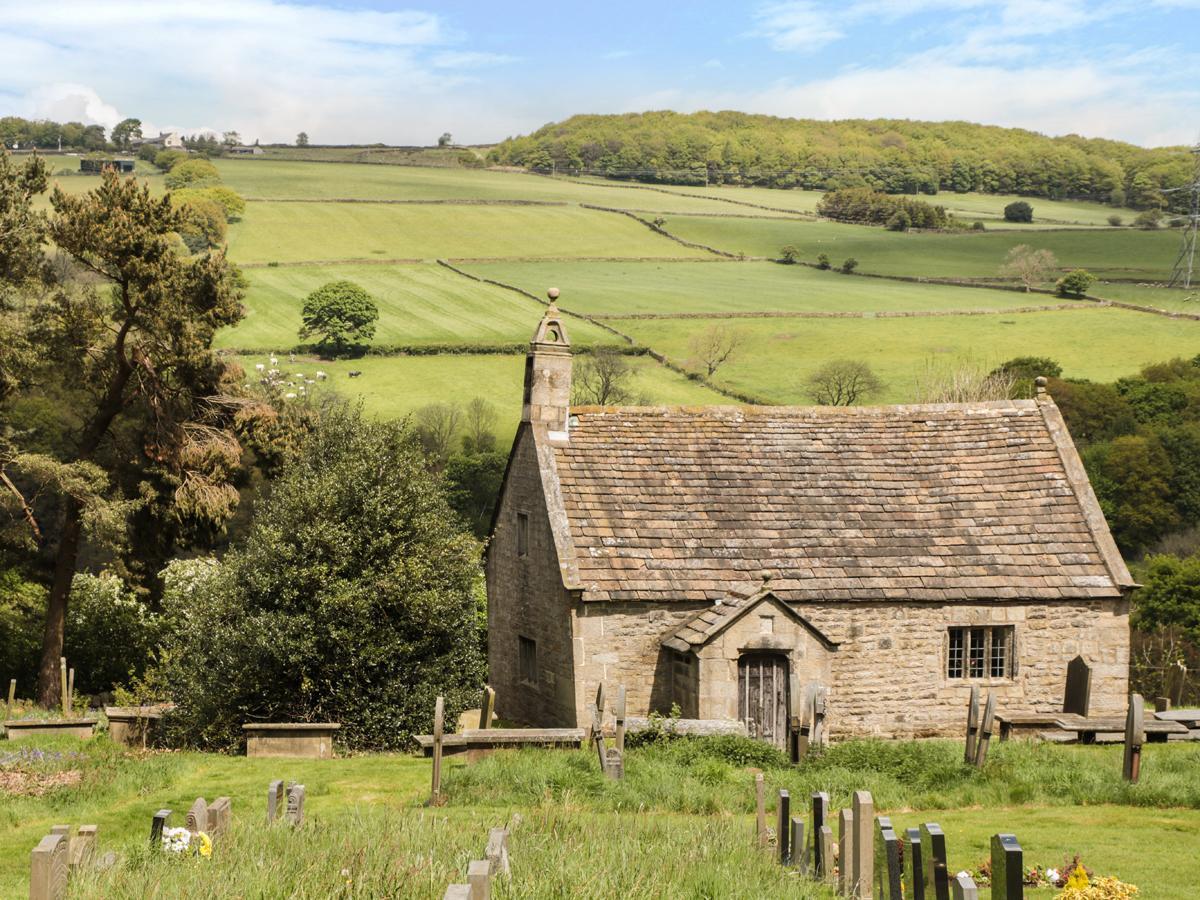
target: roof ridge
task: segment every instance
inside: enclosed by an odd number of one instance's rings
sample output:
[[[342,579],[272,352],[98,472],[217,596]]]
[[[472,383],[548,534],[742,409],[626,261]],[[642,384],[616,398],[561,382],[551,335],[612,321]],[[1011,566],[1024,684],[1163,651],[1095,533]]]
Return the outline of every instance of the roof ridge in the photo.
[[[977,410],[1035,410],[1038,402],[1030,399],[1016,399],[953,403],[903,404],[851,406],[777,405],[731,404],[717,405],[571,406],[572,415],[652,415],[675,414],[697,417],[718,414],[782,415],[845,416],[869,416],[904,415],[916,413],[944,413]]]

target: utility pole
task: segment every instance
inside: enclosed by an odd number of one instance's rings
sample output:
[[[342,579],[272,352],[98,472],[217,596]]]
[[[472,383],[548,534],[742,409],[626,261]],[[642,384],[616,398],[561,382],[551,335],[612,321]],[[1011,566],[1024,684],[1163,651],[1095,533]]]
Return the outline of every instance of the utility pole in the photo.
[[[1180,286],[1186,289],[1190,289],[1197,274],[1195,266],[1196,256],[1197,233],[1200,228],[1200,141],[1191,150],[1196,160],[1191,183],[1180,188],[1172,189],[1163,193],[1186,190],[1189,194],[1187,222],[1184,228],[1182,244],[1174,266],[1168,287]]]

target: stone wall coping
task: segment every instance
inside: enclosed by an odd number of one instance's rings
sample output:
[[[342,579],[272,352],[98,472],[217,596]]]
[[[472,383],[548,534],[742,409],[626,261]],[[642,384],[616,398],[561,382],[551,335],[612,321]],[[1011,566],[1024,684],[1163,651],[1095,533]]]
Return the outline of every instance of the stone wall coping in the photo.
[[[99,719],[94,716],[47,719],[40,719],[32,718],[28,719],[8,720],[3,723],[6,729],[35,728],[78,727],[98,724]]]
[[[341,728],[341,723],[250,723],[242,726],[245,731],[333,731]]]

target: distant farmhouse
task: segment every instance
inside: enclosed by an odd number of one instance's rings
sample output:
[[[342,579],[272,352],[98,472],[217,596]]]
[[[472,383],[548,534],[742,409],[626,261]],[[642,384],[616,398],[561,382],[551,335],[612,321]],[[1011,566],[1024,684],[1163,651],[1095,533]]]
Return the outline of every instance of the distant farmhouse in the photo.
[[[259,145],[236,145],[227,148],[226,153],[228,155],[240,156],[257,155],[262,155],[264,151]]]
[[[163,149],[184,149],[183,139],[178,132],[162,132],[156,137],[146,137],[134,139],[132,143],[134,149],[148,147]]]
[[[782,742],[791,676],[827,687],[827,722],[832,736],[918,736],[960,734],[972,685],[991,690],[1007,714],[1061,710],[1068,663],[1079,654],[1091,667],[1091,711],[1103,715],[1123,712],[1128,684],[1130,575],[1116,548],[1057,406],[1040,388],[1037,399],[960,404],[865,407],[571,408],[571,349],[563,318],[552,305],[537,329],[526,362],[523,415],[504,477],[486,561],[491,679],[501,717],[543,726],[584,725],[599,682],[627,687],[630,716],[679,706],[684,717],[741,720],[757,737]]]

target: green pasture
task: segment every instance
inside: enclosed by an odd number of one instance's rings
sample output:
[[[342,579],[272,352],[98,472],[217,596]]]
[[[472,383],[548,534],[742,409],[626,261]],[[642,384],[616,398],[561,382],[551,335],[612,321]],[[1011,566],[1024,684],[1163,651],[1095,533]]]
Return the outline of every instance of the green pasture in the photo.
[[[373,342],[374,346],[424,346],[429,345],[518,344],[529,340],[545,309],[541,304],[516,292],[471,280],[434,263],[401,265],[296,266],[246,269],[249,285],[245,302],[246,317],[234,328],[219,332],[216,343],[221,348],[287,349],[305,343],[298,336],[304,298],[326,282],[347,279],[365,288],[374,298],[380,313]],[[622,343],[616,336],[584,320],[570,321],[570,337],[575,344]]]
[[[1010,248],[1022,244],[1053,252],[1062,268],[1087,267],[1093,274],[1145,279],[1167,279],[1178,251],[1179,233],[1168,230],[1150,232],[1130,229],[1107,229],[1015,232],[899,233],[880,228],[827,222],[675,216],[667,218],[666,229],[679,237],[728,251],[775,258],[785,244],[798,247],[801,259],[812,263],[820,253],[826,253],[835,267],[848,257],[855,257],[862,272],[916,276],[978,278],[995,278]]]
[[[278,356],[280,369],[287,375],[299,374],[294,380],[298,386],[304,378],[315,378],[316,371],[327,373],[327,380],[307,387],[315,398],[327,391],[363,404],[365,413],[387,419],[400,418],[427,404],[445,402],[463,404],[478,396],[494,404],[498,412],[497,433],[502,443],[512,438],[519,420],[524,376],[524,355],[447,353],[433,355],[393,356],[370,356],[349,360],[326,361],[310,356],[298,356],[290,363],[287,355]],[[701,405],[733,402],[722,395],[664,367],[645,355],[629,357],[633,370],[631,386],[636,402],[648,405]],[[269,365],[266,354],[235,356],[250,377],[254,376],[256,364]],[[350,371],[357,371],[362,374],[351,378]]]
[[[1178,356],[1190,358],[1200,353],[1200,322],[1173,319],[1114,308],[1097,307],[1074,310],[971,316],[855,319],[774,318],[741,320],[734,323],[745,339],[740,352],[714,375],[717,383],[778,403],[808,403],[803,390],[804,380],[823,363],[844,357],[869,363],[885,384],[885,391],[875,402],[914,402],[918,378],[930,367],[951,366],[964,360],[991,367],[1018,356],[1047,356],[1061,363],[1065,376],[1107,381],[1137,372],[1145,364]],[[681,363],[694,355],[689,345],[693,335],[711,324],[730,321],[714,319],[660,320],[612,319],[615,326]]]
[[[1066,302],[1056,297],[1012,291],[914,283],[846,276],[835,272],[762,261],[664,262],[491,262],[464,265],[466,271],[536,292],[554,284],[563,292],[558,303],[564,308],[596,316],[696,313],[797,312],[882,312],[944,310],[998,310]]]
[[[1200,277],[1192,288],[1186,290],[1181,287],[1168,288],[1163,284],[1099,281],[1088,290],[1090,295],[1112,300],[1176,312],[1190,313],[1200,315]]]
[[[670,257],[691,258],[707,256],[703,251],[690,249],[657,234],[627,216],[572,207],[535,207],[348,204],[309,202],[250,202],[242,219],[229,228],[229,256],[236,262],[281,262],[453,258]]]

